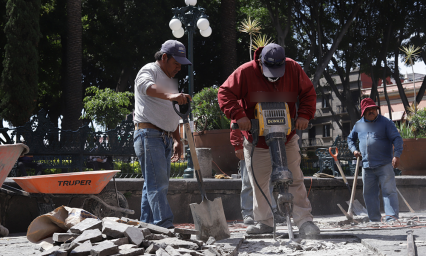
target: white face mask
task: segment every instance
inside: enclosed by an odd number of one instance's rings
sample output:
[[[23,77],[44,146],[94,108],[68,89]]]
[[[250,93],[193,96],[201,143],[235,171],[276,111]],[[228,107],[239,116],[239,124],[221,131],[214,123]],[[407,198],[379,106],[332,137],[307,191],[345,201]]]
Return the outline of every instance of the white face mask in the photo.
[[[279,80],[280,77],[271,77],[273,78],[269,77],[265,77],[267,78],[269,82],[277,82],[275,81]]]

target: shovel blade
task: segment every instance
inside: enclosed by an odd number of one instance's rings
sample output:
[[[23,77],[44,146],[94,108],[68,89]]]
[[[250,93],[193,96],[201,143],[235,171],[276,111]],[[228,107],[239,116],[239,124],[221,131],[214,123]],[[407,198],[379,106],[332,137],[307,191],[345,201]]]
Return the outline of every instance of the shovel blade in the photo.
[[[196,236],[198,240],[207,241],[210,236],[214,237],[216,240],[220,240],[225,239],[230,237],[230,232],[226,220],[224,212],[221,198],[216,198],[212,201],[205,199],[199,204],[194,203],[189,205],[190,207],[195,225],[195,229],[199,231]]]
[[[355,199],[352,204],[352,209],[353,213],[354,213],[358,216],[368,216],[367,210],[365,208],[359,201]],[[347,204],[350,205],[350,201],[346,201]]]

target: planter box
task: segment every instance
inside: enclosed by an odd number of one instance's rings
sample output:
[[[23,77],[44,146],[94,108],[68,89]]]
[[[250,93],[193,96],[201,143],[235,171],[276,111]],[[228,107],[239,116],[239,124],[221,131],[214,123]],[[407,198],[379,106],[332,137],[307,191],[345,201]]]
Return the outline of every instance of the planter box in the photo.
[[[400,158],[400,165],[398,169],[402,170],[402,175],[419,175],[426,176],[426,138],[422,138],[420,139],[403,139],[403,152]]]
[[[193,133],[196,148],[211,148],[211,152],[213,160],[212,168],[215,170],[216,174],[220,174],[222,173],[219,168],[228,175],[238,173],[238,165],[239,159],[235,156],[235,152],[234,148],[230,142],[230,129],[222,129],[218,130],[205,131],[202,135],[196,132]]]

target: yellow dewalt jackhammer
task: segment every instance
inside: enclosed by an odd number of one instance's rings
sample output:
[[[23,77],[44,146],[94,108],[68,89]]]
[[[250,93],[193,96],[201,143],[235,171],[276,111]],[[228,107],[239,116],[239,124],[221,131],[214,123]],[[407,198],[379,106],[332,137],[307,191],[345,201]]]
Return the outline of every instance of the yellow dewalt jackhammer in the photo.
[[[251,119],[251,127],[250,132],[253,138],[253,145],[251,155],[251,160],[252,160],[254,149],[257,144],[259,136],[264,136],[271,155],[272,167],[271,182],[278,188],[279,192],[277,200],[277,204],[280,214],[286,217],[289,235],[290,240],[294,238],[293,232],[290,219],[293,211],[293,195],[289,191],[289,187],[293,182],[292,174],[288,168],[285,146],[286,140],[286,136],[290,134],[294,126],[294,122],[290,117],[289,109],[287,103],[283,102],[262,102],[255,105],[255,119]],[[256,183],[266,200],[266,196],[258,184],[253,169],[253,176]],[[232,129],[238,129],[238,124],[234,123],[232,125]],[[274,218],[274,240],[275,238],[276,224]],[[272,207],[268,200],[267,200],[270,207]]]

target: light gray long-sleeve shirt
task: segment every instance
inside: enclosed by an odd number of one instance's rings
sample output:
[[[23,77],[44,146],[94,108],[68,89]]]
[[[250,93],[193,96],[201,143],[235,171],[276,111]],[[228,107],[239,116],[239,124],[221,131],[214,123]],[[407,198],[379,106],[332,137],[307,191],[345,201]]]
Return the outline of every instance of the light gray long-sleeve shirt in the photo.
[[[166,131],[174,132],[179,124],[179,117],[174,110],[171,101],[149,96],[146,93],[147,89],[154,84],[156,84],[157,89],[170,93],[178,93],[178,86],[176,80],[167,76],[156,62],[148,63],[140,69],[135,80],[135,108],[134,123],[147,122],[152,124]],[[178,111],[180,106],[176,105]]]

